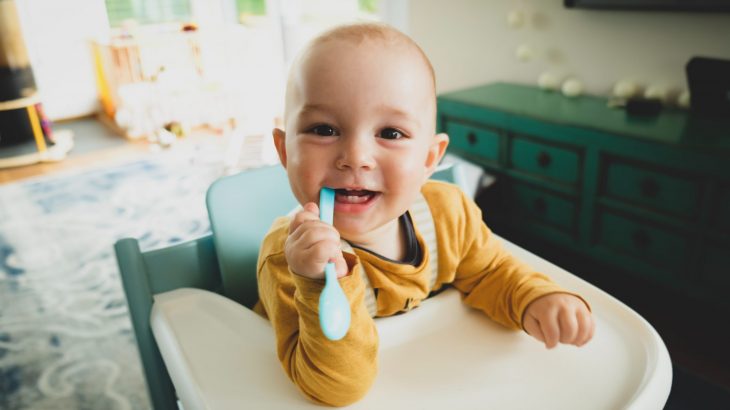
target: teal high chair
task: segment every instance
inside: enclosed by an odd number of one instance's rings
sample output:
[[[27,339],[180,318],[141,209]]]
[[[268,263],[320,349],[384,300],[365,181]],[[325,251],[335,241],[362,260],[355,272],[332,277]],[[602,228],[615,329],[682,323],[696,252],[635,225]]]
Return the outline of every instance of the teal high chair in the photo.
[[[212,234],[166,248],[141,252],[136,239],[128,238],[116,242],[115,249],[153,407],[158,410],[178,408],[178,399],[185,409],[287,408],[322,408],[307,401],[286,377],[276,357],[274,335],[269,323],[250,310],[257,300],[255,269],[259,244],[275,217],[286,214],[297,205],[290,191],[284,170],[278,166],[251,170],[217,180],[209,189],[207,199]],[[595,339],[581,350],[564,345],[549,351],[523,333],[505,330],[480,313],[463,305],[457,292],[449,289],[430,299],[408,314],[376,320],[380,337],[380,373],[370,393],[351,408],[523,408],[662,409],[671,387],[671,360],[661,338],[644,319],[617,300],[575,276],[504,240],[503,244],[511,253],[568,288],[580,293],[591,302],[597,325]],[[434,178],[461,183],[458,166],[447,166],[434,173]],[[435,358],[428,352],[441,352]]]
[[[150,325],[150,317],[154,295],[181,288],[197,288],[219,293],[251,309],[258,299],[255,272],[259,244],[276,216],[288,213],[297,203],[290,191],[286,173],[279,165],[247,171],[218,180],[209,188],[206,199],[210,217],[212,234],[168,247],[142,252],[136,238],[124,238],[115,243],[115,250],[152,404],[155,410],[177,408],[177,400],[175,390],[156,343]]]

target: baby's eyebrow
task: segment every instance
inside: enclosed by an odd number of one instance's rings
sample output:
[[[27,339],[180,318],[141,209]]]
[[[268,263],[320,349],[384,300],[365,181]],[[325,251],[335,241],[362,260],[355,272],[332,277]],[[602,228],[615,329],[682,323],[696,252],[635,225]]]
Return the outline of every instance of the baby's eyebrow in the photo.
[[[375,107],[375,110],[381,115],[386,115],[391,118],[395,118],[399,121],[402,121],[412,127],[419,127],[420,125],[418,115],[395,106],[384,103]],[[299,119],[304,118],[313,113],[322,114],[331,113],[334,108],[326,103],[317,102],[313,103],[308,103],[302,106],[297,115]]]
[[[378,110],[383,112],[407,119],[412,119],[413,117],[414,116],[410,113],[404,110],[388,105],[385,104],[378,106]]]
[[[413,113],[387,104],[383,104],[378,107],[378,111],[382,112],[382,114],[386,114],[389,116],[397,118],[400,120],[404,121],[413,126],[418,126],[419,122],[418,116]]]
[[[312,104],[311,103],[303,106],[299,112],[300,117],[301,116],[307,114],[311,112],[323,111],[327,111],[328,109],[327,105],[318,103]]]

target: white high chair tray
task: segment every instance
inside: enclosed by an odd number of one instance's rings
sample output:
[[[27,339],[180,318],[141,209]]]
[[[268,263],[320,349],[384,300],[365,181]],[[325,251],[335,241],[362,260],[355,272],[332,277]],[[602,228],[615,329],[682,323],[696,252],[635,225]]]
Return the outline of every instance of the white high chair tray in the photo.
[[[582,348],[560,345],[551,351],[525,333],[506,330],[478,311],[463,305],[456,290],[448,290],[428,300],[408,314],[375,320],[380,335],[379,372],[371,391],[359,402],[347,408],[356,409],[579,409],[662,409],[668,397],[672,376],[671,362],[664,343],[648,322],[618,300],[575,276],[505,240],[504,245],[513,255],[552,277],[556,282],[583,295],[591,304],[596,322],[594,339]],[[197,289],[179,289],[155,296],[151,319],[153,332],[184,409],[322,409],[304,398],[286,376],[276,356],[274,334],[269,322],[242,306],[217,294]]]

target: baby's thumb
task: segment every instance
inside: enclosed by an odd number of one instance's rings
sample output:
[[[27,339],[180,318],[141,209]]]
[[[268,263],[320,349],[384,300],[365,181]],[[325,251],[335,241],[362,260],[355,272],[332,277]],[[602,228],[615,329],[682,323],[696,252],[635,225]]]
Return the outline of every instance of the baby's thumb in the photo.
[[[310,212],[315,213],[313,214],[319,215],[319,207],[313,202],[307,202],[303,207],[304,210]]]
[[[337,278],[341,278],[348,275],[349,273],[349,268],[344,258],[340,252],[340,256],[338,257],[334,260],[336,272],[337,272]]]

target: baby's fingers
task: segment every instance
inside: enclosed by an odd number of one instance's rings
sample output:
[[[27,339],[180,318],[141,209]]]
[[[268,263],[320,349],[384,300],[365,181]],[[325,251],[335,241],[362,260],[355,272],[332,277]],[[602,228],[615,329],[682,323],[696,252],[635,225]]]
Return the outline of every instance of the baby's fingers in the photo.
[[[304,250],[317,246],[321,243],[328,243],[339,248],[340,240],[339,233],[331,226],[319,221],[307,221],[289,236],[299,249]]]
[[[584,311],[577,311],[577,319],[580,326],[580,330],[576,340],[576,346],[581,346],[585,344],[592,339],[595,329],[595,323],[591,314]]]
[[[343,256],[341,250],[339,253],[339,257],[335,258],[334,262],[335,264],[338,279],[339,278],[341,278],[345,276],[349,273],[349,268]]]
[[[544,336],[544,340],[545,346],[549,349],[554,348],[558,343],[560,339],[560,327],[558,322],[558,318],[557,314],[543,314],[539,322],[540,327]]]
[[[579,324],[576,316],[576,312],[571,309],[564,309],[566,308],[560,310],[558,317],[560,332],[560,342],[566,344],[576,344],[576,340],[579,332]]]
[[[297,228],[305,222],[315,220],[319,220],[319,208],[315,203],[311,202],[304,205],[302,210],[296,213],[292,219],[289,226],[289,235],[296,231]]]
[[[524,320],[523,326],[526,332],[540,341],[545,343],[545,338],[543,334],[538,321],[534,317],[527,315]]]
[[[308,260],[318,265],[322,266],[322,270],[324,269],[324,265],[328,262],[335,262],[339,255],[340,259],[341,251],[339,242],[325,240],[316,243],[302,251],[302,255]]]

